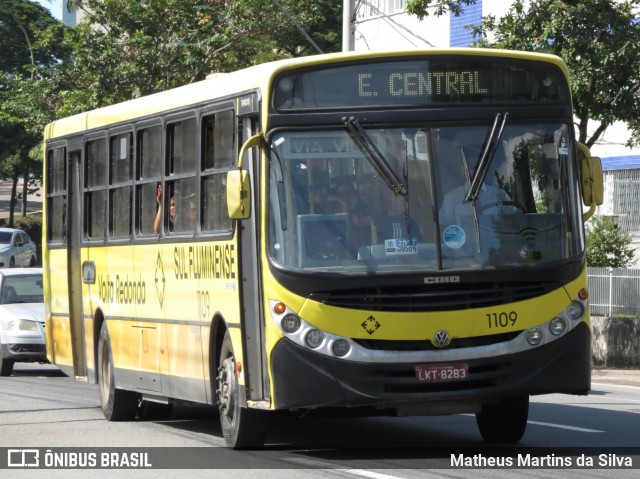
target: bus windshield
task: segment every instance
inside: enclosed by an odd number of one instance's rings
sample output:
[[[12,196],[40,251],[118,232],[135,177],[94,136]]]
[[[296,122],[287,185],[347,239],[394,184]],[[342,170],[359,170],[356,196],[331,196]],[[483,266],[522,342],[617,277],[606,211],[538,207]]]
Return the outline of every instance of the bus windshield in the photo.
[[[269,250],[272,261],[284,268],[317,270],[339,273],[365,273],[466,268],[527,267],[561,261],[580,254],[583,248],[578,207],[578,184],[570,124],[511,123],[504,118],[498,131],[492,124],[378,129],[368,128],[357,139],[351,128],[307,131],[280,131],[272,136],[270,153]],[[381,164],[391,171],[385,176]],[[387,181],[390,174],[398,181]]]

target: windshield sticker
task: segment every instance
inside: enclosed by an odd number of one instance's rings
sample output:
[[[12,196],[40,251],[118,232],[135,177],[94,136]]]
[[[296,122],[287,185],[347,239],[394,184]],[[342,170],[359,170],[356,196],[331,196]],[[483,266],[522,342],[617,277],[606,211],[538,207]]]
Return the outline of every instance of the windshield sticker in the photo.
[[[466,239],[466,235],[464,231],[460,226],[456,225],[451,225],[444,229],[443,238],[444,244],[448,247],[452,249],[458,249],[462,247],[465,243]]]
[[[395,239],[389,239],[385,240],[385,253],[387,256],[392,255],[398,255],[417,254],[417,240],[414,238],[408,239],[400,238]]]

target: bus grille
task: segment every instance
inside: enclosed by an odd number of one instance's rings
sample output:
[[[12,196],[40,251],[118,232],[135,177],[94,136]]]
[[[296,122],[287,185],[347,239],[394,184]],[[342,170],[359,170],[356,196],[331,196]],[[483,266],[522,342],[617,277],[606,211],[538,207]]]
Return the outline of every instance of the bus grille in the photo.
[[[426,340],[383,340],[361,339],[351,339],[368,350],[391,351],[423,351],[442,350],[433,346],[432,341]],[[521,331],[512,332],[485,336],[462,338],[454,338],[447,347],[446,350],[485,346],[510,341],[519,335]]]
[[[403,286],[395,287],[382,287],[355,289],[344,291],[313,293],[308,298],[331,306],[374,311],[423,312],[457,310],[496,306],[538,297],[560,287],[559,283],[503,282],[489,283]]]

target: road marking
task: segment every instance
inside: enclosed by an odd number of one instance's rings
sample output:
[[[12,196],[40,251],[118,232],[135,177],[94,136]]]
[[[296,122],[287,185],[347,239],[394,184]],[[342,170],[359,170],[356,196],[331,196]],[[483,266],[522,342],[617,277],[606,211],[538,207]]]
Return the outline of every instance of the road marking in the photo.
[[[549,427],[563,429],[580,432],[595,433],[603,433],[606,431],[583,428],[573,426],[551,423],[535,421],[528,420],[527,423],[530,424]],[[472,414],[461,414],[467,416],[475,416]]]
[[[592,386],[609,387],[624,388],[629,389],[640,390],[640,387],[636,386],[626,385],[607,383],[596,383],[592,382]]]
[[[344,473],[372,479],[402,479],[398,476],[396,476],[375,472],[376,471],[371,471],[359,469],[338,469],[336,470]]]
[[[294,458],[286,460],[290,462],[300,465],[316,469],[323,469],[366,478],[371,479],[405,479],[401,477],[362,469],[352,469],[344,468],[332,463],[302,458]]]
[[[595,433],[603,433],[606,431],[583,428],[572,426],[558,424],[550,423],[535,421],[527,421],[528,424],[532,424],[537,425],[549,427],[563,429],[580,432]]]

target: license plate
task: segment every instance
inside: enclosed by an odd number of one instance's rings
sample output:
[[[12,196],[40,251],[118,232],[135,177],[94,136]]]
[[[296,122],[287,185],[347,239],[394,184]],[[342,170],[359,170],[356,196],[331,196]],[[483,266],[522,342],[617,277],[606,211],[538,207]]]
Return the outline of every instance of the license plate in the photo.
[[[417,365],[415,369],[418,381],[433,382],[462,381],[468,379],[468,363],[449,363],[447,364],[425,364]]]

